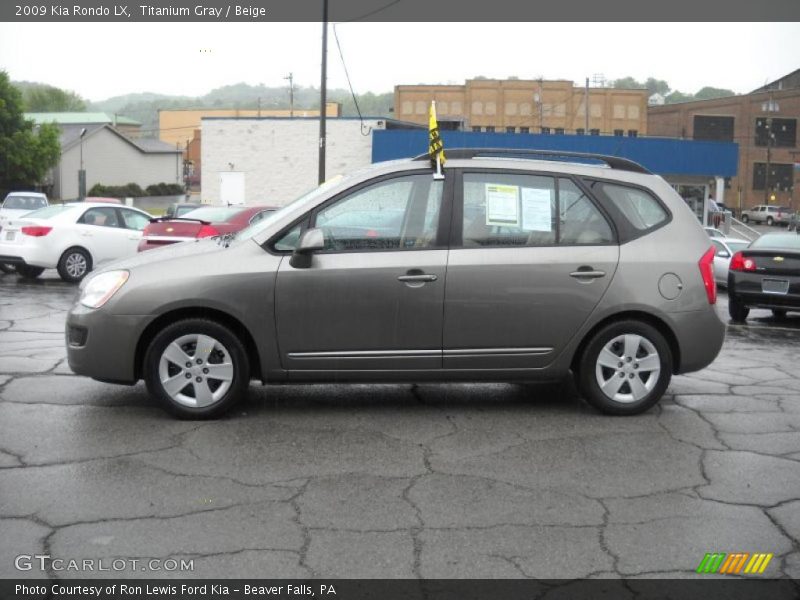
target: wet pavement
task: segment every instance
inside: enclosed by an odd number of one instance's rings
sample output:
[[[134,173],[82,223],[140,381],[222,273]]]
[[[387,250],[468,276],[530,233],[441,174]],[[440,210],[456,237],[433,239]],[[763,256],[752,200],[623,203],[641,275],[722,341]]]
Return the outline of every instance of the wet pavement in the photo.
[[[30,284],[6,274],[0,280],[0,577],[74,577],[106,574],[47,570],[15,571],[14,556],[44,554],[63,559],[192,559],[194,571],[164,573],[130,568],[110,576],[275,577],[573,578],[584,577],[691,577],[706,552],[774,552],[765,577],[800,577],[800,314],[776,321],[768,311],[753,311],[746,325],[730,325],[722,355],[709,369],[674,379],[661,405],[644,415],[628,418],[603,417],[583,404],[572,385],[368,385],[252,387],[249,401],[223,420],[198,423],[173,420],[149,399],[143,385],[119,388],[71,375],[65,361],[62,322],[76,291],[47,272],[44,279]],[[718,310],[727,323],[726,298],[721,294]]]

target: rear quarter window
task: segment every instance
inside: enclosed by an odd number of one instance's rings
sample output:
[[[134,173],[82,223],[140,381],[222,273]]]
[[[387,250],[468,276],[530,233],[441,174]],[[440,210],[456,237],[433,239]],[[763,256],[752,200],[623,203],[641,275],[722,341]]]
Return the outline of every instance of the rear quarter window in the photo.
[[[624,237],[633,238],[658,227],[670,220],[670,215],[660,201],[651,193],[641,188],[604,181],[586,181],[590,188],[598,197],[607,209],[611,209],[615,216],[615,220],[622,219],[623,229],[628,230],[629,235]]]

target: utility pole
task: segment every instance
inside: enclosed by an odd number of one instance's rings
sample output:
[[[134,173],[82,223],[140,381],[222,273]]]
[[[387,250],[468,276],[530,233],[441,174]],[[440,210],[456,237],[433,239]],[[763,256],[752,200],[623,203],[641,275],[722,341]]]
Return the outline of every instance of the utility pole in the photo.
[[[768,116],[765,120],[767,139],[766,167],[765,174],[764,204],[770,204],[770,180],[771,158],[771,150],[773,137],[772,126],[772,117]],[[770,113],[775,112],[778,110],[773,100],[771,92],[766,107],[766,112]]]
[[[293,103],[294,105],[293,96],[293,73],[290,72],[284,79],[289,81],[290,104],[290,117],[293,117]]]
[[[323,0],[322,56],[321,69],[320,111],[319,150],[319,159],[318,182],[321,185],[325,180],[326,142],[326,107],[327,101],[326,96],[327,46],[328,12],[328,0]]]
[[[585,132],[584,130],[585,135],[589,135],[589,79],[587,76],[585,84]]]

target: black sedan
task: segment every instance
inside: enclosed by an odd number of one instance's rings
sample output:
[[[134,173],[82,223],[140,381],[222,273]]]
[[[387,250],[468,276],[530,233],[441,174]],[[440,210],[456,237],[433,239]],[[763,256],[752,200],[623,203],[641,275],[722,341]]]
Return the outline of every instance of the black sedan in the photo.
[[[729,313],[733,321],[744,321],[749,313],[749,309],[754,307],[771,309],[776,317],[781,318],[785,316],[787,311],[800,311],[800,234],[791,232],[765,234],[753,242],[745,249],[738,252],[731,258],[728,277]]]

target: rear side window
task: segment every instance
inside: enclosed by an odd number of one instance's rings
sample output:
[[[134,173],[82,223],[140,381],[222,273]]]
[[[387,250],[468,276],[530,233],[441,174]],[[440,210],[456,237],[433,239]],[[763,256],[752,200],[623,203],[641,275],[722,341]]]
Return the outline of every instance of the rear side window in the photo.
[[[463,180],[463,212],[462,235],[464,247],[486,247],[574,245],[608,244],[614,242],[614,234],[605,217],[585,194],[570,179],[560,178],[557,185],[555,177],[502,173],[465,173]]]
[[[640,189],[606,182],[593,182],[592,187],[593,191],[597,191],[607,198],[634,228],[639,231],[649,230],[668,220],[668,214],[658,201],[650,194]]]

